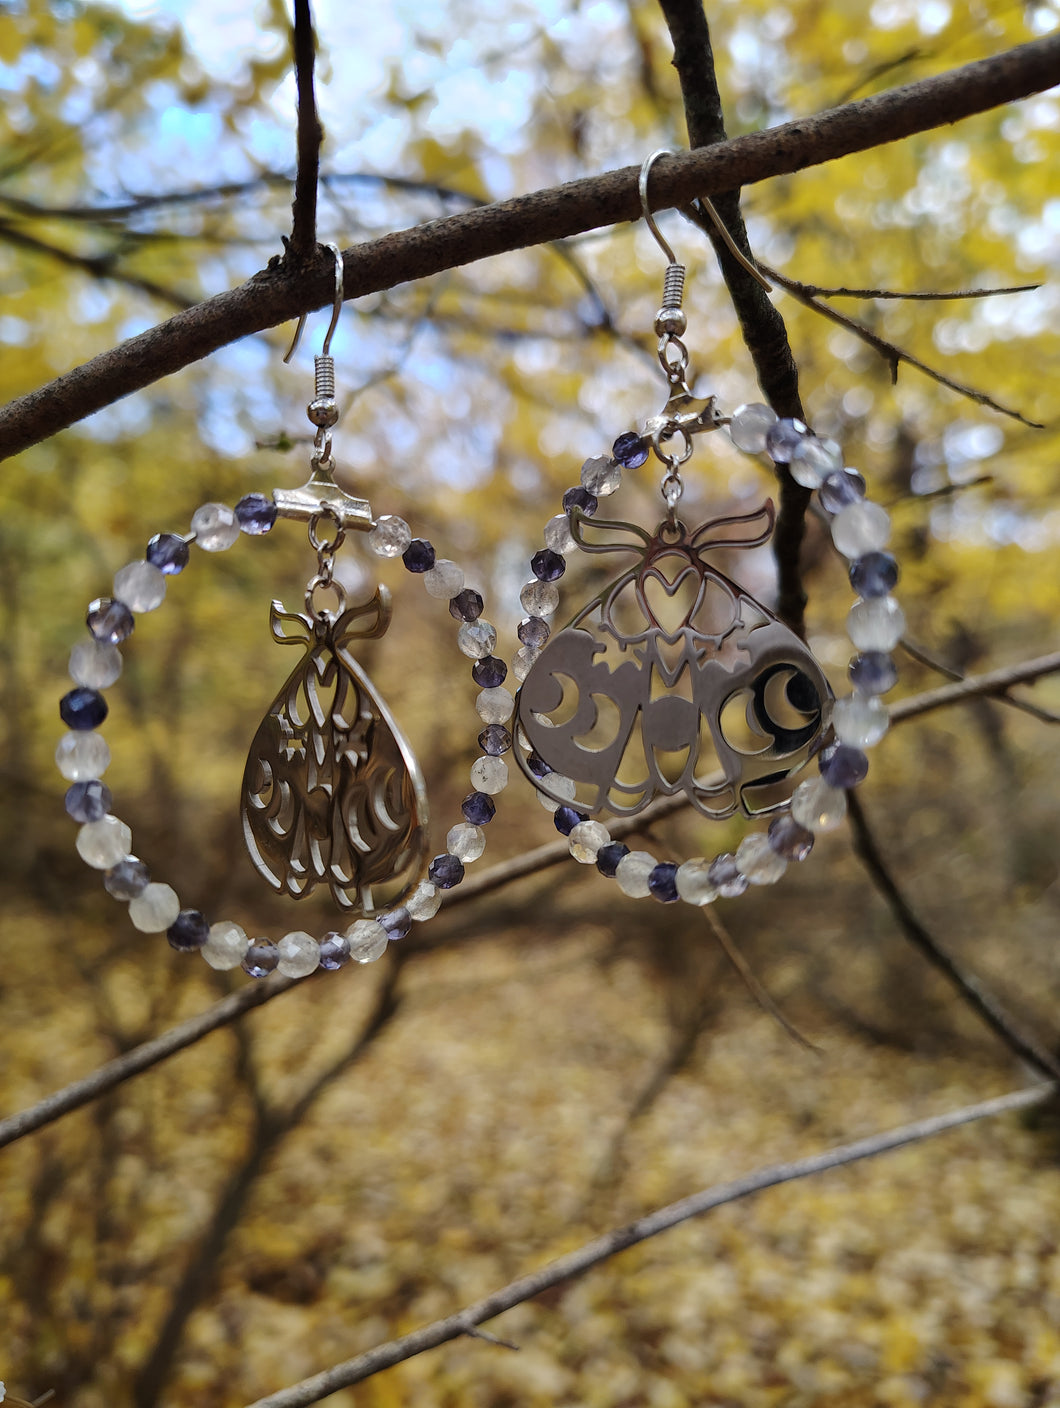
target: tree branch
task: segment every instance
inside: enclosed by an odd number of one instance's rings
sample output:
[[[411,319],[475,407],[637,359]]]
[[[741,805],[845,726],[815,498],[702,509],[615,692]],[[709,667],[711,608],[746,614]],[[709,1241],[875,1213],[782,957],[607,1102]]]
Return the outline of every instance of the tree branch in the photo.
[[[826,112],[660,161],[652,171],[652,203],[655,209],[686,204],[700,194],[713,195],[895,141],[1046,89],[1060,80],[1060,32],[935,77]],[[331,303],[330,270],[299,277],[278,259],[244,285],[214,297],[113,348],[0,411],[0,458],[9,456],[234,341]],[[346,250],[345,297],[354,298],[489,257],[639,217],[638,167],[629,167],[461,213]]]
[[[287,248],[288,259],[300,271],[313,259],[317,240],[316,225],[320,151],[323,139],[323,131],[318,116],[314,88],[316,41],[309,0],[294,0],[294,20],[292,42],[297,92],[297,165],[293,205],[292,233]]]
[[[471,1328],[588,1271],[616,1255],[686,1221],[756,1193],[901,1148],[978,1120],[1032,1108],[1053,1096],[1057,1087],[1051,1081],[909,1124],[794,1161],[764,1167],[738,1179],[708,1188],[609,1232],[475,1302],[460,1311],[256,1401],[249,1408],[302,1408],[464,1334]]]

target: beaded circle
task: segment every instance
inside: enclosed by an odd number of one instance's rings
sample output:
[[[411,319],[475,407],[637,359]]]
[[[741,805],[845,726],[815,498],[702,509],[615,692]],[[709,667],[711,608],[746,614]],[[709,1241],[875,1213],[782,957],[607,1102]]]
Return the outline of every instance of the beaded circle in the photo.
[[[868,775],[867,750],[880,741],[889,727],[888,711],[881,698],[898,680],[891,653],[906,627],[902,610],[890,592],[898,580],[898,564],[888,551],[890,516],[867,497],[865,481],[857,471],[844,465],[841,447],[832,440],[818,437],[801,420],[779,419],[768,405],[753,403],[739,406],[730,418],[714,414],[713,426],[727,426],[733,445],[744,453],[769,455],[775,463],[786,465],[797,483],[813,491],[837,550],[845,558],[856,599],[847,616],[847,632],[858,653],[849,662],[850,693],[833,701],[829,728],[816,755],[819,775],[799,782],[787,800],[768,809],[772,817],[767,830],[748,833],[734,852],[670,863],[614,840],[606,825],[576,807],[577,783],[552,767],[541,753],[549,732],[535,732],[535,748],[517,726],[521,770],[541,784],[537,794],[578,862],[595,867],[631,897],[651,896],[664,903],[681,899],[698,906],[745,893],[750,886],[776,883],[790,864],[807,859],[817,835],[839,826],[847,810],[846,793]],[[579,484],[564,492],[561,512],[545,524],[544,547],[531,557],[532,579],[523,586],[520,601],[527,614],[518,628],[521,645],[513,658],[513,675],[524,682],[547,646],[560,597],[556,583],[566,570],[565,553],[584,543],[579,530],[596,514],[600,500],[619,489],[623,472],[644,466],[653,445],[653,436],[632,431],[618,437],[609,455],[592,457],[583,464]],[[672,510],[680,491],[672,456],[660,455],[671,467],[662,489]],[[684,460],[692,451],[686,434]],[[666,492],[676,482],[677,494]]]
[[[127,905],[133,926],[145,933],[165,933],[174,950],[199,951],[210,966],[221,971],[241,966],[253,978],[275,971],[292,978],[305,977],[319,967],[336,971],[351,960],[366,964],[381,957],[390,942],[408,935],[413,923],[430,919],[441,905],[442,893],[463,881],[466,866],[484,854],[486,827],[496,812],[494,797],[508,782],[508,769],[500,755],[512,745],[506,724],[514,703],[503,684],[508,668],[493,652],[497,631],[483,616],[483,595],[465,584],[463,571],[452,560],[438,558],[430,541],[413,537],[407,522],[393,515],[380,516],[365,535],[370,549],[381,558],[400,557],[406,570],[420,577],[429,596],[448,601],[449,612],[458,622],[457,645],[472,662],[472,679],[481,688],[475,706],[483,726],[478,738],[482,753],[470,767],[472,790],[462,803],[462,820],[447,831],[446,851],[432,858],[423,877],[396,905],[356,920],[343,931],[329,931],[319,940],[299,929],[276,941],[249,937],[240,925],[224,920],[212,923],[197,909],[183,908],[173,887],[153,880],[146,865],[132,853],[132,830],[112,812],[112,795],[102,780],[112,756],[100,729],[109,711],[103,691],[118,680],[123,664],[119,646],[131,636],[137,616],[158,608],[166,595],[167,578],[178,575],[190,561],[192,544],[212,554],[230,548],[242,533],[258,537],[272,530],[279,512],[274,498],[253,492],[232,507],[214,502],[195,510],[189,534],[160,533],[150,539],[143,559],[128,564],[115,574],[113,595],[91,601],[86,615],[89,637],[73,646],[68,670],[75,686],[60,701],[60,716],[68,728],[54,754],[61,774],[71,783],[65,798],[66,811],[79,824],[77,851],[91,868],[102,871],[105,890]]]

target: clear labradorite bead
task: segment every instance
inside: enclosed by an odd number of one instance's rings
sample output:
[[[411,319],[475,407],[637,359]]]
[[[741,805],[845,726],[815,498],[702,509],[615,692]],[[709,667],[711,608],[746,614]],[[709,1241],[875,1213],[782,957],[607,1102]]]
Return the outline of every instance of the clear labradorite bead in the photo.
[[[810,437],[800,442],[793,450],[788,470],[797,483],[809,489],[818,488],[828,474],[842,468],[842,450],[834,440]]]
[[[442,897],[437,887],[432,882],[424,880],[420,882],[405,900],[405,905],[414,920],[423,921],[434,916],[440,907]]]
[[[375,525],[368,534],[368,542],[371,550],[380,556],[388,558],[398,557],[406,550],[412,541],[412,533],[407,523],[398,516],[384,515],[378,519]]]
[[[746,876],[740,871],[732,854],[726,853],[717,856],[711,861],[708,870],[708,878],[716,887],[718,895],[723,898],[737,898],[747,890],[749,882]]]
[[[559,591],[553,583],[535,580],[524,585],[520,594],[520,601],[525,611],[532,616],[547,617],[555,612],[559,604]]]
[[[114,579],[114,594],[134,612],[143,613],[151,611],[159,607],[165,598],[166,588],[165,574],[157,567],[146,561],[136,561],[128,564],[116,573]]]
[[[517,681],[523,682],[539,657],[541,652],[537,647],[524,646],[513,655],[512,666],[513,673]]]
[[[127,855],[104,874],[103,882],[105,890],[114,898],[123,901],[129,901],[140,895],[150,882],[150,873],[147,866],[135,857]]]
[[[787,867],[787,861],[773,849],[765,833],[752,833],[745,837],[735,852],[735,862],[740,872],[754,885],[770,885],[780,879]]]
[[[739,449],[748,453],[757,454],[765,450],[767,434],[777,421],[777,416],[770,406],[760,403],[747,403],[736,408],[732,415],[729,430],[732,443]]]
[[[588,820],[577,823],[568,834],[568,842],[570,853],[575,860],[582,864],[594,864],[601,849],[611,843],[609,830],[600,822]]]
[[[676,888],[681,899],[690,904],[701,906],[711,903],[718,897],[718,888],[710,877],[710,863],[704,859],[693,859],[679,865],[675,877]]]
[[[507,765],[500,756],[485,756],[478,758],[472,765],[470,771],[470,780],[475,789],[490,795],[495,795],[504,790],[508,783],[509,773]]]
[[[129,916],[134,926],[142,932],[151,933],[163,932],[173,924],[180,912],[180,903],[176,892],[167,884],[155,882],[148,885],[142,893],[129,903]]]
[[[547,784],[550,791],[556,795],[550,796],[539,790],[536,795],[542,807],[549,813],[554,813],[558,807],[574,801],[577,789],[574,781],[568,777],[555,772],[548,772],[547,777]]]
[[[279,940],[277,945],[278,955],[277,970],[285,976],[293,978],[305,977],[316,970],[320,961],[320,945],[314,937],[303,931],[292,931]]]
[[[389,942],[389,936],[381,924],[375,920],[362,919],[355,922],[347,931],[351,958],[360,963],[369,963],[379,959],[385,951]]]
[[[434,566],[423,574],[423,585],[429,596],[439,599],[448,600],[456,596],[462,589],[464,582],[463,570],[453,561],[446,559],[436,559]]]
[[[799,784],[792,795],[790,807],[792,817],[801,826],[815,833],[831,831],[843,823],[847,810],[847,799],[844,791],[833,787],[822,777],[808,779]]]
[[[482,659],[491,655],[496,644],[496,630],[492,624],[481,619],[463,623],[458,630],[457,637],[458,647],[469,659]]]
[[[191,529],[195,533],[198,546],[207,552],[216,552],[228,549],[238,540],[240,533],[240,526],[233,509],[221,503],[207,503],[197,508],[191,519]]]
[[[482,690],[476,701],[476,710],[480,718],[487,724],[504,723],[511,717],[514,707],[514,698],[508,689],[499,686]]]
[[[470,862],[480,858],[485,848],[485,833],[480,827],[464,823],[451,827],[446,838],[446,850],[463,862]]]
[[[71,651],[69,669],[70,676],[77,684],[94,689],[103,689],[115,683],[120,676],[123,664],[121,654],[115,645],[94,639],[76,643]]]
[[[890,537],[890,517],[884,509],[871,501],[854,502],[835,514],[831,527],[833,541],[838,551],[848,559],[853,560],[884,548]]]
[[[544,540],[548,548],[554,552],[560,554],[566,553],[575,546],[575,541],[570,528],[570,521],[566,513],[554,517],[546,523],[544,531]]]
[[[112,815],[107,815],[99,820],[87,823],[80,828],[76,842],[78,853],[87,865],[95,869],[108,870],[115,866],[128,855],[132,840],[131,828]]]
[[[55,755],[56,763],[62,775],[70,781],[84,781],[98,779],[110,764],[110,748],[102,736],[94,732],[70,731],[60,740]]]
[[[897,645],[906,629],[906,621],[901,608],[895,599],[890,596],[857,601],[850,610],[847,619],[847,631],[852,642],[860,651],[879,652],[889,652]]]
[[[227,971],[239,967],[242,963],[249,945],[249,939],[242,927],[230,921],[221,921],[211,925],[207,939],[200,951],[207,964],[216,970]]]
[[[883,738],[889,727],[888,710],[879,698],[853,695],[836,701],[833,710],[832,721],[836,736],[840,742],[861,749],[872,747]]]
[[[650,853],[643,851],[629,851],[619,862],[615,872],[615,877],[620,888],[626,895],[636,898],[646,897],[650,892],[649,879],[657,864],[656,860]]]
[[[621,481],[621,466],[609,457],[594,457],[585,461],[582,467],[580,477],[582,487],[590,494],[597,498],[608,496],[616,491]]]

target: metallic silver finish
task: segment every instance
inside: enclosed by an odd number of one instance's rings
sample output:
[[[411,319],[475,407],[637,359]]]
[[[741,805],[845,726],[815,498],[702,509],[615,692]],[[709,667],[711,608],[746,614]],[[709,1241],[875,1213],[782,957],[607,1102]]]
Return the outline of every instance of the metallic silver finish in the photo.
[[[428,809],[425,784],[416,757],[388,708],[352,655],[354,642],[381,636],[390,622],[390,594],[381,586],[370,600],[333,614],[313,608],[314,591],[324,585],[339,590],[327,571],[312,578],[306,592],[306,613],[287,612],[279,601],[272,602],[271,625],[276,641],[304,645],[306,652],[277,695],[258,728],[250,748],[241,790],[241,814],[245,841],[253,864],[273,889],[299,899],[325,884],[341,909],[373,912],[373,885],[388,884],[386,903],[392,903],[420,880],[426,866]]]
[[[311,521],[322,516],[331,516],[343,530],[353,529],[368,530],[375,525],[369,501],[353,497],[338,486],[333,477],[334,461],[313,457],[311,478],[297,489],[275,489],[273,496],[280,516],[301,521]]]
[[[704,816],[757,815],[783,804],[774,797],[776,786],[804,765],[828,722],[833,694],[815,658],[795,634],[745,591],[706,560],[710,550],[754,547],[769,539],[775,516],[771,502],[752,514],[714,519],[690,533],[681,522],[665,520],[653,535],[631,524],[579,518],[572,524],[576,542],[589,553],[633,552],[638,560],[590,602],[543,649],[518,693],[515,718],[534,751],[558,774],[576,782],[575,807],[590,814],[636,815],[657,796],[683,793]],[[549,790],[549,778],[535,779],[518,749],[516,757],[535,787],[560,803],[569,800]],[[626,540],[587,541],[585,533],[622,534]],[[726,528],[736,528],[737,536],[723,537]],[[720,762],[723,779],[711,776]]]

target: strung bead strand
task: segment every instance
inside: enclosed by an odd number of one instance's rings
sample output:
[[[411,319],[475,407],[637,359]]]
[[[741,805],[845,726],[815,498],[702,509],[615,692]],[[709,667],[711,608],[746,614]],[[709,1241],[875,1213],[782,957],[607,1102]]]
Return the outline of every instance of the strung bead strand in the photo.
[[[778,882],[790,864],[803,862],[812,850],[816,836],[839,827],[847,812],[846,792],[864,780],[869,769],[866,751],[881,740],[889,727],[888,711],[880,697],[897,683],[898,671],[891,654],[905,630],[905,616],[890,593],[899,578],[897,561],[886,549],[890,536],[889,514],[867,498],[865,481],[857,471],[843,465],[843,450],[834,440],[818,437],[800,420],[778,417],[768,405],[754,403],[739,406],[726,423],[733,445],[749,454],[767,453],[776,464],[786,465],[796,482],[816,493],[818,505],[829,520],[834,547],[847,559],[849,579],[857,597],[847,616],[847,632],[857,652],[848,665],[851,693],[834,701],[831,722],[834,739],[817,754],[819,775],[798,783],[789,801],[773,813],[766,831],[747,834],[734,852],[677,863],[665,862],[613,839],[607,827],[575,808],[576,783],[557,773],[531,749],[526,760],[527,772],[547,781],[551,795],[537,793],[577,862],[594,866],[630,897],[652,897],[665,904],[679,900],[698,906],[743,894],[752,886]],[[580,483],[563,493],[563,512],[545,524],[545,548],[530,559],[533,579],[522,588],[521,602],[530,615],[519,624],[520,647],[513,660],[513,674],[523,681],[547,642],[559,597],[552,584],[566,571],[565,553],[575,545],[570,516],[594,517],[600,500],[619,489],[623,470],[644,466],[651,448],[649,440],[632,430],[617,437],[609,456],[590,457],[581,468]]]
[[[482,688],[475,706],[485,726],[478,738],[484,754],[471,767],[473,790],[461,805],[464,821],[450,828],[446,838],[447,851],[430,862],[428,873],[397,906],[316,939],[305,931],[292,931],[275,943],[267,938],[249,938],[242,926],[225,919],[211,924],[199,910],[183,908],[173,887],[153,880],[146,865],[132,853],[132,830],[112,813],[112,793],[101,779],[111,760],[110,748],[97,730],[109,713],[102,691],[118,681],[122,668],[121,644],[134,632],[136,617],[159,607],[165,597],[168,578],[179,575],[190,561],[192,543],[208,553],[227,550],[244,534],[259,537],[273,528],[279,512],[273,498],[253,492],[231,507],[216,503],[203,504],[192,517],[189,534],[160,533],[150,539],[143,559],[121,568],[114,578],[114,595],[91,601],[86,618],[90,638],[72,647],[69,672],[75,686],[60,700],[60,716],[68,729],[54,755],[60,771],[71,784],[64,799],[67,813],[80,824],[76,848],[88,865],[103,872],[103,886],[114,898],[127,903],[132,924],[144,933],[165,933],[172,948],[200,952],[210,966],[221,971],[241,967],[253,978],[275,971],[293,978],[380,958],[390,942],[406,937],[413,923],[432,918],[441,905],[441,892],[461,883],[466,865],[483,855],[486,827],[496,812],[493,796],[507,783],[507,768],[499,754],[512,746],[505,724],[515,703],[502,685],[507,666],[490,653],[497,639],[494,627],[481,619],[483,597],[465,584],[462,570],[450,560],[438,559],[430,542],[413,538],[408,524],[396,516],[381,516],[367,535],[368,545],[379,558],[401,557],[407,571],[421,576],[428,595],[448,601],[450,613],[459,623],[458,646],[473,662],[472,677]]]

